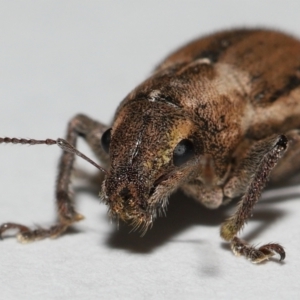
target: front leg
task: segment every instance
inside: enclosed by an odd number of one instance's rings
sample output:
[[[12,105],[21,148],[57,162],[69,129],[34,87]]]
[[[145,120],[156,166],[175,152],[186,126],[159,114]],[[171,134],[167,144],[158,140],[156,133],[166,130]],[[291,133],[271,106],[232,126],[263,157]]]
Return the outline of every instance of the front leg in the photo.
[[[231,217],[224,222],[221,227],[221,236],[227,241],[231,242],[232,251],[237,255],[243,255],[254,263],[259,263],[268,259],[276,253],[280,254],[280,260],[285,259],[285,252],[282,246],[272,243],[264,245],[258,248],[253,247],[246,242],[237,237],[238,232],[241,230],[251,215],[254,206],[257,202],[266,183],[269,177],[271,172],[286,149],[288,141],[284,135],[279,136],[274,136],[258,142],[252,146],[248,154],[244,159],[239,168],[235,177],[232,178],[224,188],[224,194],[231,197],[230,192],[236,190],[241,191],[246,183],[247,185],[245,193],[238,205],[237,210],[232,217]]]
[[[0,238],[4,232],[10,229],[18,229],[17,238],[19,241],[24,243],[42,239],[49,237],[54,238],[61,234],[70,226],[74,223],[83,219],[82,215],[76,212],[70,189],[70,180],[76,154],[64,151],[59,164],[59,172],[56,187],[56,201],[58,216],[57,223],[47,229],[42,228],[32,229],[26,226],[20,224],[8,222],[1,225],[0,228]],[[91,119],[84,115],[77,115],[69,122],[67,132],[66,140],[75,147],[78,136],[82,136],[87,142],[92,149],[99,158],[106,159],[107,155],[102,149],[100,145],[101,136],[107,127],[100,123]]]

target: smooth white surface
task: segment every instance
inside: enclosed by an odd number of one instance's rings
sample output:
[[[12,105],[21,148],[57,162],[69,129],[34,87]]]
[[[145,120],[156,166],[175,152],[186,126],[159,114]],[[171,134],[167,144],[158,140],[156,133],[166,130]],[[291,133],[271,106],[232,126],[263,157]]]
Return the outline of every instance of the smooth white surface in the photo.
[[[300,36],[299,22],[300,2],[296,1],[123,1],[9,1],[0,2],[0,136],[43,138],[63,137],[68,120],[78,112],[83,112],[106,123],[112,118],[114,110],[125,95],[149,74],[155,65],[170,51],[193,38],[216,30],[236,26],[265,26],[281,29]],[[256,207],[253,218],[242,234],[254,243],[279,242],[286,247],[287,257],[284,263],[278,263],[275,259],[263,265],[253,265],[243,258],[236,258],[219,236],[219,225],[234,207],[211,212],[180,194],[172,198],[167,217],[157,220],[152,230],[141,239],[138,234],[129,234],[129,229],[122,226],[119,232],[106,216],[106,207],[98,202],[97,191],[86,193],[81,189],[76,197],[80,211],[87,218],[75,227],[78,231],[55,240],[47,240],[27,245],[18,244],[14,238],[6,238],[0,245],[0,299],[181,299],[299,299],[300,266],[299,249],[300,186],[265,192],[264,199]],[[55,147],[0,145],[0,181],[1,185],[0,222],[14,221],[30,225],[49,225],[55,217],[53,195],[57,161],[61,151]],[[93,173],[93,168],[80,161],[81,166]],[[90,153],[84,143],[79,143],[80,150]]]

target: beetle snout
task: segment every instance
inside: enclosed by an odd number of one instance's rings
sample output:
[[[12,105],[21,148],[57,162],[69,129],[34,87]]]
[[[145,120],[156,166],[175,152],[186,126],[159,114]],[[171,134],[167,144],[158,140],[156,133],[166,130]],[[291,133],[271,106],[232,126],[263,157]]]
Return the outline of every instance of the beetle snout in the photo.
[[[117,192],[117,196],[122,203],[122,204],[125,209],[129,209],[135,207],[136,209],[145,210],[147,206],[146,203],[145,197],[143,196],[142,189],[140,186],[135,186],[134,183],[127,183],[125,186],[120,188]]]
[[[117,185],[115,181],[115,177],[110,177],[106,179],[105,186],[105,191],[107,204],[109,205],[112,212],[117,215],[122,219],[126,220],[134,218],[134,216],[139,215],[143,213],[147,210],[147,203],[144,194],[145,187],[140,184],[138,184],[134,181],[129,181],[128,178],[119,178]]]

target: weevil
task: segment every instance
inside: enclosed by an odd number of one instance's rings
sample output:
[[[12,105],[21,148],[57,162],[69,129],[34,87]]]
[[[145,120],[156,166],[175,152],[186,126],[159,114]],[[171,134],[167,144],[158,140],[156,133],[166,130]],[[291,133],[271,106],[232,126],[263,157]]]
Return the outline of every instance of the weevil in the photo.
[[[282,261],[286,253],[281,245],[272,242],[256,248],[240,238],[239,233],[249,218],[268,179],[278,181],[297,172],[300,168],[300,41],[288,35],[276,31],[260,29],[236,29],[216,33],[193,41],[171,54],[154,70],[153,74],[126,96],[117,109],[111,126],[107,126],[82,114],[77,115],[68,123],[66,140],[31,140],[11,138],[1,138],[0,143],[47,144],[57,144],[64,150],[60,162],[56,188],[57,222],[48,229],[34,229],[15,223],[4,223],[0,228],[1,237],[7,229],[18,229],[17,237],[22,243],[61,235],[70,226],[84,217],[75,210],[69,186],[75,155],[89,159],[75,149],[77,137],[83,137],[102,162],[107,163],[104,169],[93,163],[105,173],[99,196],[108,207],[110,216],[120,219],[145,232],[160,213],[165,211],[170,194],[179,189],[209,208],[215,209],[235,198],[240,198],[236,212],[221,225],[221,237],[230,243],[233,252],[237,255],[243,255],[253,263],[265,261],[277,253]]]

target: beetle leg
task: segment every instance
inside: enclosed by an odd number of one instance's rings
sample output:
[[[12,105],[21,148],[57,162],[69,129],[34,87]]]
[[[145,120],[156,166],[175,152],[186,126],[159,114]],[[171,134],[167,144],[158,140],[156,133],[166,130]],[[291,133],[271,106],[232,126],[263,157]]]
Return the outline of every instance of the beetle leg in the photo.
[[[244,159],[245,173],[247,174],[252,172],[252,176],[248,178],[249,182],[244,195],[238,205],[237,210],[232,217],[231,217],[224,222],[221,227],[221,236],[227,241],[231,242],[231,248],[236,255],[243,255],[254,263],[258,263],[268,259],[276,253],[280,255],[281,260],[285,258],[285,253],[283,247],[278,244],[266,244],[259,248],[252,247],[246,242],[237,237],[238,232],[242,229],[247,220],[251,216],[254,205],[256,204],[269,177],[271,172],[284,152],[287,147],[288,139],[283,135],[275,136],[259,141],[253,145],[248,154]]]
[[[20,231],[16,234],[19,241],[24,243],[42,239],[49,237],[54,238],[61,234],[71,225],[75,222],[82,220],[84,217],[80,214],[76,212],[74,205],[70,188],[70,179],[73,167],[75,156],[76,154],[64,151],[62,155],[59,166],[59,172],[56,187],[56,203],[58,215],[57,223],[47,229],[39,228],[34,229],[15,223],[5,223],[0,226],[0,236],[1,238],[4,232],[10,229],[16,229]],[[108,127],[81,114],[74,117],[68,124],[66,140],[75,147],[78,136],[82,136],[91,148],[99,158],[106,159],[107,155],[102,149],[100,145],[101,136]]]

